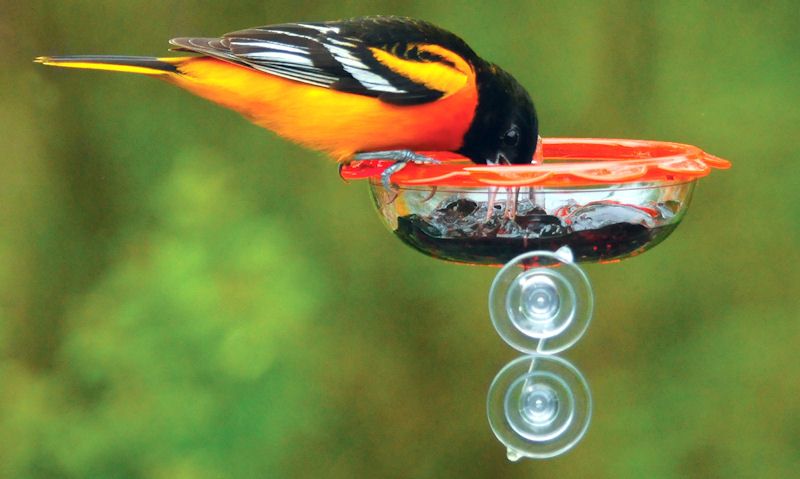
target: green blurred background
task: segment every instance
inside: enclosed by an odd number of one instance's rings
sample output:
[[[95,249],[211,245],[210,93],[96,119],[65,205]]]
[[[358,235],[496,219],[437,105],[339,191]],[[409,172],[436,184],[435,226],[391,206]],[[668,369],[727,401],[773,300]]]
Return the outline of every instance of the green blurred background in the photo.
[[[800,256],[800,179],[796,141],[800,130],[800,11],[795,1],[533,2],[318,1],[1,1],[0,6],[0,305],[0,476],[4,478],[562,477],[790,477],[800,468]],[[481,54],[515,74],[537,101],[544,136],[589,136],[658,139],[692,143],[733,162],[734,168],[702,180],[684,224],[662,245],[643,256],[617,264],[587,267],[596,292],[596,315],[587,336],[565,355],[585,373],[594,394],[595,412],[589,432],[575,450],[555,460],[509,463],[485,420],[485,395],[493,375],[516,354],[495,335],[486,310],[486,295],[496,269],[446,265],[404,247],[379,223],[363,183],[343,184],[329,160],[281,140],[229,112],[165,84],[133,75],[48,69],[31,62],[35,55],[90,53],[164,55],[171,36],[213,36],[244,27],[281,22],[335,19],[364,14],[400,14],[426,19],[460,34]]]

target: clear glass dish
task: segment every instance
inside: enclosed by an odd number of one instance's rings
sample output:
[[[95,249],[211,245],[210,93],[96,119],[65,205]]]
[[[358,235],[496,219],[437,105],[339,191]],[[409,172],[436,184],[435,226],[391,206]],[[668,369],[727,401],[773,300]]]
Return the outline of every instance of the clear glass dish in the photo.
[[[485,265],[501,265],[528,251],[555,251],[564,246],[571,248],[575,262],[609,262],[640,254],[661,242],[677,227],[687,210],[696,181],[648,182],[565,188],[533,187],[449,187],[399,186],[393,191],[385,191],[378,177],[369,180],[372,197],[383,221],[401,240],[418,251],[435,258],[456,262]]]
[[[368,179],[373,199],[384,222],[402,241],[423,253],[439,259],[471,264],[502,265],[520,254],[532,251],[555,251],[564,246],[571,248],[575,262],[609,262],[640,254],[661,242],[677,227],[686,212],[697,180],[707,175],[715,168],[726,169],[731,164],[692,145],[660,141],[580,138],[544,138],[531,164],[504,166],[478,165],[458,155],[446,152],[419,152],[436,160],[436,164],[408,164],[391,176],[392,188],[386,189],[380,175],[394,162],[382,160],[354,162],[342,167],[344,179]]]

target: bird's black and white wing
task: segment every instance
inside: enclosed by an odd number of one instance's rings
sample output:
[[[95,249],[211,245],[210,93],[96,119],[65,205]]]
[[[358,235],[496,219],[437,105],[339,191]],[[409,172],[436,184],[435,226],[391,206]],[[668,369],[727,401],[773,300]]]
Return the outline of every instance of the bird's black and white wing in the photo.
[[[220,38],[177,38],[169,41],[179,49],[208,55],[292,80],[321,87],[378,98],[388,103],[410,105],[430,102],[451,94],[467,84],[473,68],[471,62],[478,57],[458,37],[426,23],[393,17],[373,17],[338,22],[282,24],[248,29],[227,34]]]

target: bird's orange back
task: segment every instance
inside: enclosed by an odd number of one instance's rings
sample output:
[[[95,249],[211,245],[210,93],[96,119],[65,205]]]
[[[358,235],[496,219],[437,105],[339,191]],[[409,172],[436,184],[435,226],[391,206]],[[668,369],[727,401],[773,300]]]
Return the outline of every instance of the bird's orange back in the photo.
[[[180,73],[167,75],[163,78],[197,95],[239,112],[255,123],[306,146],[328,152],[338,159],[347,159],[356,151],[384,150],[401,148],[439,150],[455,150],[459,148],[474,116],[478,98],[474,75],[469,75],[466,84],[456,92],[437,101],[415,105],[398,105],[387,103],[375,98],[301,83],[210,57],[187,57],[178,59],[164,59],[175,63]]]

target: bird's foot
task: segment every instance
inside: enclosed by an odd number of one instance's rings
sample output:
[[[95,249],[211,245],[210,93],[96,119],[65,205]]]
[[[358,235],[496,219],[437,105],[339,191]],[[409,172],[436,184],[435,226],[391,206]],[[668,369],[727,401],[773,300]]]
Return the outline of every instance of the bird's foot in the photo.
[[[381,175],[381,182],[385,189],[390,192],[394,192],[391,186],[391,177],[403,168],[410,162],[421,164],[440,164],[441,162],[432,158],[416,153],[410,150],[389,150],[385,151],[364,152],[353,155],[353,160],[393,160],[397,162],[385,169]]]

